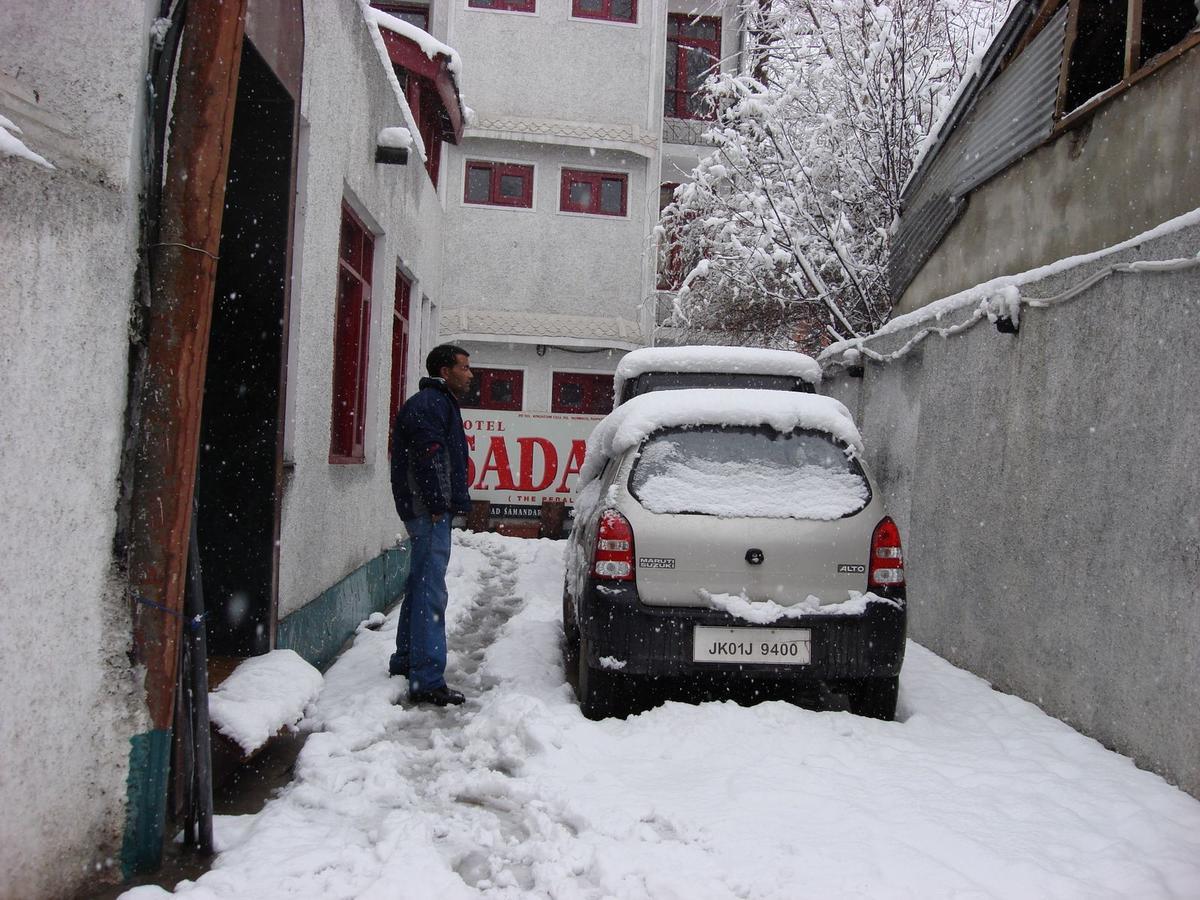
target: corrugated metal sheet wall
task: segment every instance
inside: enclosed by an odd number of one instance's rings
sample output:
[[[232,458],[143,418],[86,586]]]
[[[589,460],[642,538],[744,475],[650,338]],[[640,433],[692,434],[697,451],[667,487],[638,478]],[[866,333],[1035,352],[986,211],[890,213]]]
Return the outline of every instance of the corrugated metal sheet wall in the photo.
[[[893,300],[898,300],[963,210],[967,193],[1040,145],[1051,134],[1068,9],[1065,5],[1026,49],[983,91],[966,120],[949,135],[913,192],[906,199],[907,210],[901,216],[889,263],[889,284]]]

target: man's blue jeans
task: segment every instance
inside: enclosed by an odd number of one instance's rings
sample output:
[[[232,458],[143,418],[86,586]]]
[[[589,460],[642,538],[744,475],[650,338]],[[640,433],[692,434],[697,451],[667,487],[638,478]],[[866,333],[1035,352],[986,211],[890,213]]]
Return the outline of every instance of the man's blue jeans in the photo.
[[[396,651],[390,659],[389,670],[392,675],[407,675],[410,691],[430,691],[443,686],[446,657],[445,615],[448,597],[445,579],[451,548],[451,516],[445,513],[437,523],[428,514],[403,522],[412,542],[412,548],[407,590],[399,616]]]

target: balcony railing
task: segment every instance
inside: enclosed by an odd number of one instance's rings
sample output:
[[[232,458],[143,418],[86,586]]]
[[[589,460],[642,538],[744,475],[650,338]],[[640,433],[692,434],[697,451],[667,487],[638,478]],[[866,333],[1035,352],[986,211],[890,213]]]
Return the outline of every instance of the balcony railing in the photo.
[[[663,142],[688,145],[700,145],[704,143],[702,136],[711,123],[704,119],[684,119],[665,117],[663,121]]]

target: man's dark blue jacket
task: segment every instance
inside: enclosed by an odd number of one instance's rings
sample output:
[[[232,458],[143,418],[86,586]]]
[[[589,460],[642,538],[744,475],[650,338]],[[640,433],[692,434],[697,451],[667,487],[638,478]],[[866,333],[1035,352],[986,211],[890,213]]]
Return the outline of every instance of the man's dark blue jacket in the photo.
[[[442,378],[423,377],[420,382],[420,390],[405,402],[394,422],[391,467],[391,483],[397,511],[404,521],[426,514],[464,513],[470,510],[467,472],[468,448],[459,405]]]

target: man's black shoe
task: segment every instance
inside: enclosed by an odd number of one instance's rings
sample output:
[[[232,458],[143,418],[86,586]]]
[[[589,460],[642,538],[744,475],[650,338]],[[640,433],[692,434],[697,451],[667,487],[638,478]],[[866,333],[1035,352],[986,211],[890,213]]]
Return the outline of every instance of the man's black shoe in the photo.
[[[441,707],[452,705],[462,705],[465,700],[464,694],[449,688],[446,684],[428,691],[410,691],[409,698],[412,703],[419,704],[429,704]]]

